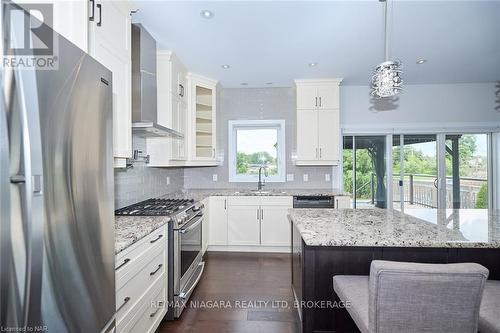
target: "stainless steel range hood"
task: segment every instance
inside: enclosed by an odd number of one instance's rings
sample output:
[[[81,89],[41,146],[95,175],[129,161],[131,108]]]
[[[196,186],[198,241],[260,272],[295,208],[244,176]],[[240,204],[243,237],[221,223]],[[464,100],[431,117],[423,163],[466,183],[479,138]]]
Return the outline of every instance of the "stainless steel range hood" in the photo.
[[[182,138],[183,134],[170,128],[158,124],[157,103],[156,59],[156,41],[141,24],[133,24],[132,29],[132,128],[133,133],[148,137],[152,136],[156,137],[160,136]]]

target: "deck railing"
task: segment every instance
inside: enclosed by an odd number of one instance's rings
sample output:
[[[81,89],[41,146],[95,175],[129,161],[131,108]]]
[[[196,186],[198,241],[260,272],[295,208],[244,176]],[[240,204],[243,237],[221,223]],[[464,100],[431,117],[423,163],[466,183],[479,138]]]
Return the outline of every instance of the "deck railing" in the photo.
[[[432,208],[436,208],[438,199],[437,192],[437,179],[435,175],[423,174],[405,174],[403,180],[403,201],[411,205]],[[460,177],[460,208],[476,208],[477,197],[482,186],[487,183],[487,179],[467,177]],[[370,198],[362,197],[366,200],[367,198],[373,206],[375,202],[375,196],[376,178],[374,173],[372,173],[370,179],[356,189],[356,197],[359,197],[360,193],[368,187],[370,188]],[[401,202],[400,185],[399,187],[400,174],[393,174],[393,202]],[[453,208],[453,177],[447,177],[446,188],[447,204],[448,208]]]

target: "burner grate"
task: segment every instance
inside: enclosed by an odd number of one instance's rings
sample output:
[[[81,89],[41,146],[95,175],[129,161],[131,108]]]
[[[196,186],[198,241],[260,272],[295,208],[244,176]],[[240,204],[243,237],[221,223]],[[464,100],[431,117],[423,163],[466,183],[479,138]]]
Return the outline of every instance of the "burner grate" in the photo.
[[[163,199],[153,198],[116,210],[114,215],[123,216],[167,216],[172,214],[182,209],[191,205],[195,201],[192,199]]]

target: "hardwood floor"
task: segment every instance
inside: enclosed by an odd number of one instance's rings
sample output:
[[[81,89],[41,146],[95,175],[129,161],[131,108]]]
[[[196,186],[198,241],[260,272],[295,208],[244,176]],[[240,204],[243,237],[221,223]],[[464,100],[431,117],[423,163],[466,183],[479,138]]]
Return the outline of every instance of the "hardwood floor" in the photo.
[[[290,283],[290,258],[288,254],[252,253],[220,252],[208,252],[206,259],[206,265],[203,277],[198,285],[180,319],[169,322],[163,322],[157,331],[162,333],[173,332],[199,332],[238,333],[242,332],[289,333],[298,332],[295,320],[296,310],[293,306],[293,296]]]

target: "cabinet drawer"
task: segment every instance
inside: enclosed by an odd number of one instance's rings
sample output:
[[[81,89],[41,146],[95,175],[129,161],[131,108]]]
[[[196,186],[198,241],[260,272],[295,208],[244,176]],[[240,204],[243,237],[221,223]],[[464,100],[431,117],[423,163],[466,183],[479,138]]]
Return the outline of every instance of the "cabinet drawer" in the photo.
[[[153,250],[147,252],[147,255],[143,261],[140,268],[134,276],[130,278],[124,286],[117,290],[116,295],[116,304],[117,310],[116,317],[118,324],[127,316],[129,312],[139,301],[142,296],[159,277],[165,274],[166,256],[165,246],[160,247],[154,247]],[[166,280],[161,282],[166,284]]]
[[[146,236],[138,242],[117,255],[115,261],[115,267],[116,289],[119,289],[144,266],[147,262],[143,261],[152,256],[146,253],[154,248],[166,248],[167,230],[165,225],[157,230]]]
[[[142,332],[147,333],[155,331],[165,314],[167,309],[166,304],[167,297],[166,296],[166,290],[165,275],[163,275],[141,300],[137,307],[137,311],[133,314],[128,322],[122,325],[123,324],[118,323],[117,328],[117,332],[121,333],[132,332]]]

